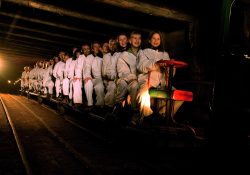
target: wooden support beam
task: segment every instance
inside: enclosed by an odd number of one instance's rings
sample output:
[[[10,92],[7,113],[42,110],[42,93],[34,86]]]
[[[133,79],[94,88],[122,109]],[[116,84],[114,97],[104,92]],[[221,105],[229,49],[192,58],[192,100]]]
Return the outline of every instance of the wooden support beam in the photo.
[[[18,59],[18,55],[19,56],[24,56],[28,58],[48,58],[49,56],[50,55],[46,55],[38,53],[34,53],[30,54],[32,53],[22,52],[18,52],[20,51],[15,52],[8,50],[0,48],[1,54],[4,55],[6,56],[4,57],[8,57],[8,61],[12,61],[11,62],[15,61],[15,59]],[[17,58],[13,58],[15,57],[11,58],[10,55],[15,55]],[[22,60],[19,60],[19,62],[22,62]]]
[[[194,47],[196,40],[196,34],[193,32],[196,32],[197,28],[198,21],[196,17],[180,11],[172,9],[168,7],[162,7],[147,3],[134,0],[95,0],[95,2],[103,3],[114,6],[130,10],[136,11],[150,15],[162,17],[169,19],[171,19],[183,22],[188,24],[189,28],[189,39],[190,47]]]
[[[45,34],[45,35],[57,37],[62,38],[68,39],[69,40],[82,41],[81,39],[74,37],[67,36],[55,33],[47,32],[31,28],[24,27],[15,25],[14,24],[13,28],[16,29],[14,28],[26,31],[33,32],[41,34]],[[9,24],[1,23],[0,22],[0,26],[9,27],[11,26]]]
[[[148,32],[150,30],[145,29],[135,26],[119,22],[107,20],[107,19],[97,17],[86,14],[81,13],[66,9],[55,6],[29,0],[4,0],[4,1],[21,5],[45,11],[58,14],[72,17],[84,20],[86,20],[99,23],[108,25],[113,26],[130,29]]]
[[[1,44],[1,47],[12,48],[22,49],[27,50],[40,51],[49,53],[54,52],[55,54],[56,50],[42,48],[34,45],[32,46],[25,45],[21,44],[12,43],[8,42],[9,43],[5,42],[4,44]]]
[[[185,13],[166,7],[162,7],[150,4],[143,2],[132,0],[94,0],[97,2],[103,3],[126,9],[127,9],[144,13],[150,15],[158,16],[170,19],[172,19],[185,22],[192,22],[194,21],[194,17]]]
[[[14,37],[15,38],[11,38],[1,37],[0,35],[0,44],[3,45],[7,42],[8,44],[8,42],[15,43],[28,46],[37,46],[43,48],[47,48],[51,50],[58,50],[58,47],[53,45],[45,45],[40,43],[42,42],[37,41],[33,42],[35,41],[31,42],[33,41],[26,41],[18,39]]]
[[[28,53],[14,53],[9,51],[3,50],[1,50],[1,56],[8,58],[11,56],[20,56],[20,57],[32,59],[32,62],[35,62],[34,59],[35,58],[41,57],[43,55],[36,54],[32,54],[32,55]],[[11,61],[11,59],[8,59],[8,61]],[[20,62],[22,61],[21,59]]]
[[[104,33],[91,31],[82,29],[75,27],[69,26],[62,24],[51,22],[46,21],[32,18],[28,17],[25,17],[18,14],[14,14],[3,12],[0,11],[0,15],[6,16],[18,19],[24,20],[29,22],[41,24],[50,26],[64,29],[78,32],[90,34],[100,36],[109,36],[105,34]]]
[[[11,35],[23,38],[27,38],[29,39],[41,41],[46,42],[54,43],[60,45],[69,46],[71,47],[75,44],[69,44],[65,42],[59,42],[46,39],[32,36],[21,34],[17,34],[9,32],[7,33],[0,31],[0,33],[4,34]]]
[[[41,55],[46,56],[47,52],[40,52],[42,51],[38,52],[40,51],[25,49],[25,50],[21,48],[15,48],[11,47],[13,48],[1,47],[0,50],[3,51],[11,52],[16,53],[25,53],[33,55],[31,54],[37,54]]]

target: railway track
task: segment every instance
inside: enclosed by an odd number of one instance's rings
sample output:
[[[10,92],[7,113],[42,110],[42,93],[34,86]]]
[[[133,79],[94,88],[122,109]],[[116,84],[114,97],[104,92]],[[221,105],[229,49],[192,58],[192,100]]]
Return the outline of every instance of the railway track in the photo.
[[[26,157],[26,154],[20,140],[10,116],[6,106],[1,97],[0,95],[0,127],[1,143],[0,152],[2,152],[0,162],[1,166],[0,170],[0,174],[24,174],[31,175],[32,173],[31,169]]]
[[[195,162],[193,162],[194,155],[194,151],[166,150],[158,150],[150,146],[155,144],[146,145],[142,142],[138,144],[140,142],[137,137],[132,138],[122,139],[124,142],[108,144],[104,128],[102,122],[88,119],[88,116],[73,116],[65,114],[64,116],[60,115],[54,110],[44,104],[40,104],[33,100],[21,96],[5,95],[1,95],[14,125],[19,136],[19,139],[23,146],[23,149],[26,154],[26,158],[30,168],[30,172],[34,174],[121,174],[161,174],[167,172],[173,174],[182,170],[193,172]],[[176,156],[180,158],[177,163]]]

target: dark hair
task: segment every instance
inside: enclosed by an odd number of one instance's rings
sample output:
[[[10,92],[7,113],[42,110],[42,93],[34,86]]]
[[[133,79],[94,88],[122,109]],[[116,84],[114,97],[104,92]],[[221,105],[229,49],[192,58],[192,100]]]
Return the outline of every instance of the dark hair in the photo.
[[[77,52],[81,53],[81,51],[82,50],[78,49],[74,52],[72,59],[72,60],[76,60],[76,54]]]

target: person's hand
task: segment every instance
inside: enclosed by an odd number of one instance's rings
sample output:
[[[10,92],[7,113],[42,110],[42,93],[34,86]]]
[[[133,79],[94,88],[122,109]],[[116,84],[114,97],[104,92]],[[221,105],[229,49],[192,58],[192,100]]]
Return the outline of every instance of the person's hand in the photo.
[[[84,84],[85,84],[90,80],[92,80],[92,78],[90,77],[88,77],[84,79]]]
[[[73,80],[73,82],[75,82],[81,78],[74,77]]]

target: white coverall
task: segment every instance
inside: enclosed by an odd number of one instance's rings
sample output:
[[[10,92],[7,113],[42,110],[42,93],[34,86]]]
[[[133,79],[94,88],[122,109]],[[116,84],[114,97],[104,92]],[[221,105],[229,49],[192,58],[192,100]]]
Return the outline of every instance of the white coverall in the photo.
[[[46,70],[42,68],[38,68],[37,71],[37,88],[35,88],[39,91],[41,91],[43,86],[43,80],[45,71]]]
[[[74,73],[74,78],[77,80],[73,81],[73,102],[76,103],[82,104],[82,78],[83,70],[85,66],[86,60],[87,59],[85,55],[81,54],[83,55],[81,55],[77,58],[75,62]]]
[[[36,71],[37,73],[37,67],[35,67],[30,71],[29,78],[29,90],[36,90],[37,75]]]
[[[23,71],[21,75],[21,89],[23,89],[24,88],[25,80],[26,71]]]
[[[54,68],[53,71],[53,75],[56,79],[55,84],[56,93],[56,97],[59,97],[59,94],[62,93],[62,89],[63,77],[63,71],[65,63],[61,61],[60,61],[56,63]]]
[[[51,65],[46,69],[45,70],[43,82],[43,86],[45,89],[44,93],[47,94],[47,93],[51,95],[53,94],[53,92],[54,82],[52,81],[53,69],[53,65]]]
[[[70,82],[69,81],[68,76],[70,65],[72,61],[72,58],[68,58],[65,63],[63,73],[64,75],[63,84],[62,88],[63,86],[63,95],[64,95],[68,96],[69,94],[69,86]]]
[[[138,98],[140,105],[140,110],[141,114],[145,117],[151,115],[153,112],[150,107],[150,97],[148,91],[150,87],[157,87],[160,83],[162,86],[166,85],[165,76],[160,70],[160,67],[154,63],[160,60],[169,60],[169,54],[166,52],[162,52],[149,48],[147,48],[142,51],[139,55],[139,60],[137,68],[139,73],[138,78],[139,85]],[[148,79],[149,74],[150,72],[150,79]]]
[[[91,80],[90,80],[86,83],[84,83],[85,94],[86,94],[88,106],[92,106],[93,104],[93,88],[95,91],[96,97],[96,101],[95,105],[98,106],[103,106],[104,104],[104,86],[103,84],[101,71],[102,69],[102,58],[95,56],[95,58],[92,54],[87,56],[86,64],[84,69],[83,78],[84,79],[88,78],[89,77],[93,79]]]
[[[118,58],[121,53],[119,52],[115,52],[112,56],[111,53],[109,53],[105,54],[103,58],[102,71],[103,82],[106,89],[106,93],[104,98],[104,102],[106,106],[113,107],[115,103],[115,96],[116,88],[115,79],[117,79],[117,72],[116,67]]]
[[[118,58],[117,65],[117,71],[119,79],[118,78],[117,82],[116,103],[119,103],[126,99],[128,94],[129,93],[131,97],[131,105],[132,109],[136,109],[137,105],[137,100],[136,102],[138,88],[137,73],[137,59],[139,52],[140,54],[141,50],[138,51],[137,55],[135,55],[128,50],[129,51],[122,52]]]
[[[28,88],[29,86],[29,73],[31,72],[27,71],[25,74],[24,79],[24,88]]]
[[[76,60],[72,60],[70,64],[67,76],[69,80],[69,99],[71,100],[73,97],[73,84],[74,72],[75,68]]]

